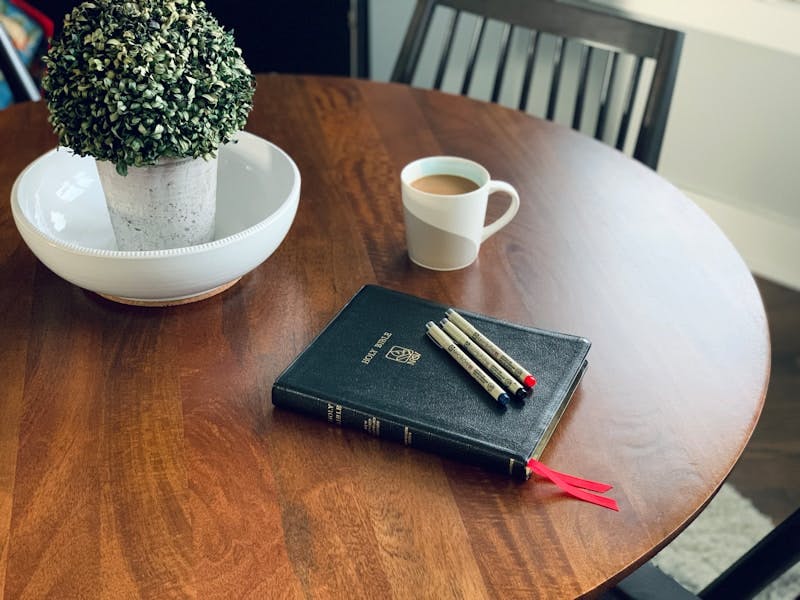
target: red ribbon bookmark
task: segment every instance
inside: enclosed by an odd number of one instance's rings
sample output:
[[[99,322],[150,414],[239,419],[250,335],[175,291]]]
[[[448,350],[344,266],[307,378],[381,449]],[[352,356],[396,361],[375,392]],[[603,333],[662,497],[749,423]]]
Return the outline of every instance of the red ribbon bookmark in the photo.
[[[612,486],[602,483],[579,478],[563,473],[551,469],[535,459],[530,459],[526,466],[538,475],[551,481],[566,493],[581,500],[614,510],[619,511],[618,504],[614,499],[585,491],[604,492],[610,490]]]

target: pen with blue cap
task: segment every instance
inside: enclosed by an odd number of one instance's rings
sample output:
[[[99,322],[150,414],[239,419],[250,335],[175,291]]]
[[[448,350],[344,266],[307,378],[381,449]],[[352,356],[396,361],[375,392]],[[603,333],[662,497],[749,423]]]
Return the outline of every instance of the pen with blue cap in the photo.
[[[454,324],[449,320],[445,318],[440,321],[440,325],[444,332],[452,338],[459,346],[463,348],[479,363],[506,389],[513,394],[516,399],[524,400],[530,392],[511,375],[496,361]]]
[[[488,375],[462,350],[458,346],[453,339],[449,336],[438,326],[432,320],[426,323],[427,334],[436,344],[447,352],[463,369],[469,373],[476,382],[480,384],[482,388],[494,398],[497,403],[504,407],[508,405],[510,401],[509,395]]]

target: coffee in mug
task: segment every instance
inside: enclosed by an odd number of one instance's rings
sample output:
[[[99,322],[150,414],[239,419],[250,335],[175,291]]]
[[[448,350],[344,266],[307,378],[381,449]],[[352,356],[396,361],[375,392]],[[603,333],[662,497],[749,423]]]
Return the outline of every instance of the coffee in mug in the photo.
[[[420,266],[436,270],[453,270],[466,267],[476,260],[481,243],[512,220],[519,208],[519,198],[515,189],[508,183],[491,179],[487,170],[479,164],[467,159],[456,157],[439,156],[419,159],[406,166],[401,173],[401,183],[408,252],[411,260]],[[489,195],[500,191],[511,197],[511,204],[504,214],[489,225],[484,225]]]
[[[448,195],[455,195],[468,193],[478,189],[479,185],[470,179],[456,175],[444,174],[436,174],[425,176],[416,180],[411,183],[412,187],[423,192],[435,194]]]

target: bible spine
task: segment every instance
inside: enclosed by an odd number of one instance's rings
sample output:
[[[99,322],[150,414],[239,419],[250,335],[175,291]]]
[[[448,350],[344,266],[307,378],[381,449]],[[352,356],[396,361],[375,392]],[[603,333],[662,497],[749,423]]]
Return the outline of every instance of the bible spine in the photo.
[[[377,437],[446,456],[453,459],[473,464],[526,481],[530,475],[525,463],[515,458],[495,452],[464,440],[457,439],[404,424],[390,418],[380,417],[345,405],[275,384],[272,389],[272,401],[274,405],[298,411],[310,416],[325,420],[331,424],[352,429],[357,429]]]

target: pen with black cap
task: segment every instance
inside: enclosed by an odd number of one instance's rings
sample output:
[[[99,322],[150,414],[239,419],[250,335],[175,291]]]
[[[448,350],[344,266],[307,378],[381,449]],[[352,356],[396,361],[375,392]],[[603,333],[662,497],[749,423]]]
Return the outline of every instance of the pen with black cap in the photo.
[[[443,319],[440,324],[444,332],[452,338],[458,345],[462,347],[484,367],[498,382],[518,399],[523,400],[528,396],[529,391],[512,376],[496,361],[479,346],[467,337],[467,335],[448,319]]]
[[[507,393],[488,375],[462,350],[458,346],[443,330],[432,321],[430,321],[426,324],[427,334],[436,344],[447,352],[463,369],[469,373],[476,382],[480,384],[482,388],[494,398],[497,403],[505,408],[509,403],[510,399]]]

